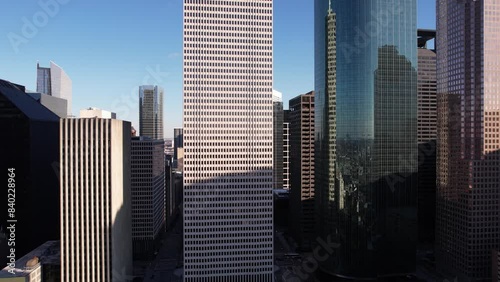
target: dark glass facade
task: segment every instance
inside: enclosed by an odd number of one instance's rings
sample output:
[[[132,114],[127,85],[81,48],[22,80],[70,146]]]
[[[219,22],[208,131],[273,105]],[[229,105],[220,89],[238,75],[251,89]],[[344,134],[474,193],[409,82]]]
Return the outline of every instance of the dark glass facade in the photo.
[[[338,246],[321,267],[322,271],[337,276],[359,280],[400,275],[414,271],[417,234],[417,168],[418,162],[417,139],[417,51],[416,0],[342,0],[332,1],[330,10],[328,0],[315,0],[315,78],[316,106],[315,110],[316,150],[316,201],[318,220],[317,230],[319,237]]]
[[[18,259],[49,240],[56,240],[60,238],[60,225],[59,144],[59,117],[25,93],[24,88],[0,79],[0,126],[3,132],[0,149],[0,169],[4,174],[1,182],[6,184],[0,196],[0,200],[5,204],[5,211],[0,214],[0,263],[6,265],[12,246],[7,245],[10,234],[6,227],[10,226],[7,209],[8,198],[13,198],[7,194],[13,194],[7,190],[8,168],[15,168],[15,214],[15,255]]]

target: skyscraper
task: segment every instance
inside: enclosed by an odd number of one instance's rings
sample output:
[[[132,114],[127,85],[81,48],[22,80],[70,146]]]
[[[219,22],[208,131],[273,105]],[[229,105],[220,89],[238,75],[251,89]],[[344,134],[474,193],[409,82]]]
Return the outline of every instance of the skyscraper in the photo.
[[[163,99],[164,91],[162,87],[149,85],[139,86],[139,126],[140,136],[149,137],[153,139],[162,139],[162,141],[164,137],[163,130]]]
[[[291,187],[290,180],[290,129],[289,110],[284,110],[283,135],[283,189],[287,189],[288,191]]]
[[[129,122],[113,119],[91,118],[62,119],[60,123],[61,149],[60,170],[61,196],[60,200],[61,212],[61,281],[110,281],[114,282],[131,281],[132,267],[131,209],[130,188],[130,160],[131,128]]]
[[[174,128],[174,141],[173,139],[174,147],[173,168],[179,168],[180,171],[182,171],[183,165],[184,152],[183,145],[183,128]]]
[[[418,122],[417,127],[419,160],[418,173],[418,215],[419,227],[418,229],[420,242],[433,243],[435,236],[436,204],[436,159],[437,147],[436,143],[437,135],[437,96],[436,55],[435,50],[429,49],[426,42],[435,39],[436,32],[433,30],[422,30],[418,29]]]
[[[150,259],[159,245],[160,236],[160,232],[166,223],[165,199],[166,197],[164,142],[163,140],[154,140],[147,137],[133,137],[131,145],[131,196],[132,232],[132,236],[134,259]]]
[[[49,68],[40,67],[37,62],[37,92],[64,99],[67,101],[67,115],[70,116],[72,115],[72,82],[68,75],[64,71],[60,66],[51,61]]]
[[[318,224],[317,231],[320,238],[337,246],[331,255],[320,264],[321,270],[331,275],[354,279],[374,279],[414,272],[415,268],[416,236],[417,232],[417,191],[416,187],[417,159],[417,83],[416,0],[341,0],[335,1],[315,0],[315,111],[316,173],[315,188]]]
[[[281,93],[273,89],[273,189],[283,189],[283,108],[282,93]]]
[[[290,139],[290,162],[291,184],[292,188],[290,194],[290,209],[292,221],[291,222],[291,232],[299,246],[305,250],[310,250],[311,246],[311,242],[314,236],[315,218],[314,162],[314,91],[295,97],[289,101]]]
[[[24,87],[0,79],[0,126],[3,132],[0,149],[0,167],[2,171],[7,172],[9,168],[13,169],[15,185],[9,185],[13,190],[4,189],[0,195],[7,208],[8,199],[15,199],[15,218],[9,218],[7,212],[0,214],[1,229],[0,238],[6,231],[7,239],[11,236],[6,228],[10,225],[6,220],[15,219],[15,252],[16,258],[20,258],[38,246],[49,240],[56,240],[60,238],[59,203],[60,196],[58,168],[59,162],[59,117],[25,93]],[[6,265],[5,260],[12,246],[8,246],[7,240],[0,240],[0,264]],[[7,184],[7,173],[5,173],[5,181]]]
[[[211,0],[184,0],[184,208],[184,267],[185,281],[273,281],[273,196],[272,192],[273,132],[273,112],[272,93],[273,67],[272,54],[273,0],[243,0],[239,1]]]
[[[488,281],[492,280],[491,261],[491,251],[500,249],[500,175],[499,171],[500,155],[500,102],[500,73],[499,69],[500,59],[498,47],[500,43],[500,2],[492,0],[480,0],[450,1],[438,0],[437,5],[437,59],[438,125],[437,182],[436,261],[438,270],[458,277],[459,281]]]

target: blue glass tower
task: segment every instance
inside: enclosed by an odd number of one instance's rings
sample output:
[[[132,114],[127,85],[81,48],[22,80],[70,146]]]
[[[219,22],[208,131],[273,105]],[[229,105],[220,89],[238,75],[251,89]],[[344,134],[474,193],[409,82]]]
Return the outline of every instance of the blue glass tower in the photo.
[[[417,51],[416,0],[334,0],[315,0],[315,78],[316,106],[315,111],[316,149],[316,201],[318,221],[317,230],[319,237],[338,246],[321,264],[322,271],[336,276],[358,280],[394,276],[414,272],[417,234],[417,189],[416,177],[418,160],[417,143]]]

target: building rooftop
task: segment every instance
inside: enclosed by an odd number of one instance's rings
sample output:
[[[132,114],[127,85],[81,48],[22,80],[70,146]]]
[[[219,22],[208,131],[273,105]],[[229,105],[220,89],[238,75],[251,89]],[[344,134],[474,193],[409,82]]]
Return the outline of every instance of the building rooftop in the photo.
[[[8,266],[1,270],[0,271],[0,278],[24,277],[36,269],[39,264],[44,265],[60,265],[60,241],[48,241],[43,244],[24,256],[16,260],[16,268],[14,268],[14,276],[10,271],[9,273],[10,268]]]
[[[59,117],[54,113],[39,103],[34,99],[28,95],[26,95],[24,86],[19,85],[0,79],[0,95],[2,95],[16,107],[26,116],[31,120],[46,121],[50,121],[59,122]]]

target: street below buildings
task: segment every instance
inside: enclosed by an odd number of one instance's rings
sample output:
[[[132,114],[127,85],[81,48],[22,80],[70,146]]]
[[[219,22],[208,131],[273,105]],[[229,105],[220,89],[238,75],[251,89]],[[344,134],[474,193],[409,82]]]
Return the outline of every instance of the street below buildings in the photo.
[[[182,230],[183,226],[182,219],[182,212],[180,212],[175,220],[175,222],[171,229],[167,232],[162,240],[163,242],[161,247],[157,255],[148,268],[143,281],[146,282],[182,282],[183,254],[183,239]]]

